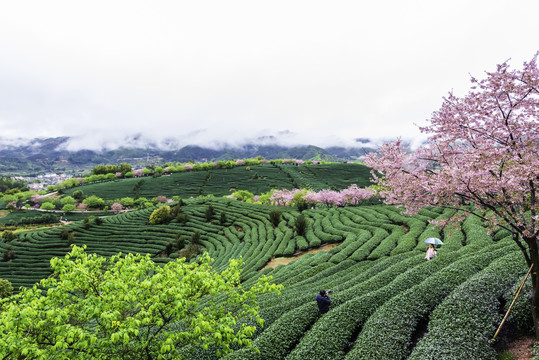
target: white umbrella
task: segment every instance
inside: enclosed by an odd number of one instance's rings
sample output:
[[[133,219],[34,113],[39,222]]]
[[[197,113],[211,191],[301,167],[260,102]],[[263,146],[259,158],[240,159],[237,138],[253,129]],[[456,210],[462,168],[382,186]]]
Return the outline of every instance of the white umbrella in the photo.
[[[443,245],[443,243],[440,239],[431,237],[423,241],[426,243],[436,245]]]

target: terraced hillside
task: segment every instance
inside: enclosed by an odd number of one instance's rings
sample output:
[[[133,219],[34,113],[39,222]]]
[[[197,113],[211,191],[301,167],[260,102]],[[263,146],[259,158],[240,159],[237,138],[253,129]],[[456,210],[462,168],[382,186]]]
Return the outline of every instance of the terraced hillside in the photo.
[[[121,179],[77,187],[67,190],[66,194],[70,195],[77,190],[81,190],[87,195],[96,195],[104,199],[113,199],[133,196],[134,185],[142,181],[139,191],[140,196],[150,198],[157,195],[191,197],[211,195],[219,196],[230,195],[233,190],[246,190],[254,194],[260,194],[275,189],[309,188],[314,191],[325,189],[341,190],[353,183],[361,187],[369,186],[370,169],[363,165],[338,163],[336,164],[303,165],[283,164],[272,164],[256,165],[248,167],[240,166],[228,169],[220,169],[189,171],[181,172],[155,178],[141,178]]]
[[[254,282],[260,273],[272,275],[274,281],[285,286],[281,296],[268,295],[260,297],[260,311],[265,321],[265,327],[257,330],[254,344],[261,352],[243,349],[229,355],[227,359],[309,359],[323,355],[332,359],[465,359],[492,359],[496,356],[490,340],[502,316],[504,302],[511,297],[511,290],[527,270],[519,251],[504,231],[489,236],[476,217],[469,217],[455,230],[441,230],[429,225],[428,220],[446,218],[453,214],[452,210],[424,209],[414,217],[401,215],[395,208],[380,205],[372,206],[313,209],[302,211],[308,225],[304,237],[296,234],[295,223],[300,213],[293,209],[249,204],[222,198],[188,199],[181,209],[189,218],[185,224],[174,220],[166,225],[146,225],[153,208],[103,218],[102,224],[91,223],[85,227],[82,221],[68,225],[67,229],[74,232],[73,244],[86,244],[89,251],[108,256],[118,252],[150,253],[156,262],[166,262],[179,255],[163,256],[168,244],[180,234],[189,239],[197,230],[201,235],[201,242],[214,260],[216,269],[223,269],[231,258],[244,257],[243,280],[247,285]],[[29,286],[49,274],[48,262],[51,257],[65,255],[69,248],[68,240],[62,240],[62,227],[23,232],[17,240],[0,243],[1,253],[10,251],[16,256],[13,260],[0,262],[0,277],[11,281],[16,286]],[[305,254],[295,261],[275,268],[263,268],[272,258],[292,255],[330,243],[339,244],[330,250]],[[320,317],[314,298],[319,289],[333,289],[331,310]],[[436,258],[430,261],[424,260],[424,239],[431,236],[439,237],[445,241]],[[283,211],[281,220],[276,227],[270,222],[270,212],[276,209]],[[210,349],[197,354],[196,359],[215,359]],[[206,212],[210,204],[214,209],[213,219],[206,221]]]

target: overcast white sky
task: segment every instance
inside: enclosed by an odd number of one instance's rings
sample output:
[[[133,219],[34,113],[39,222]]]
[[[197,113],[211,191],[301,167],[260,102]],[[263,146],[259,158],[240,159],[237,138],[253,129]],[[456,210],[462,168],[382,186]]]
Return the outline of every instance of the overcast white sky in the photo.
[[[539,0],[486,1],[402,1],[253,1],[0,1],[0,137],[7,139],[69,135],[79,136],[72,146],[94,147],[119,145],[127,135],[141,134],[144,139],[175,138],[178,145],[236,143],[245,138],[276,135],[284,142],[325,146],[330,143],[346,144],[354,138],[419,137],[417,124],[424,124],[450,90],[462,96],[468,91],[470,74],[479,77],[510,57],[512,66],[519,67],[539,50]]]

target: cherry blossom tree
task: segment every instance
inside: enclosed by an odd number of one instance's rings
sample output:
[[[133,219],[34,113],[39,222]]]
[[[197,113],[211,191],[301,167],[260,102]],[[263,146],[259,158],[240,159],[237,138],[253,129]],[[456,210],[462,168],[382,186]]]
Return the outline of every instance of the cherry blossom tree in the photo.
[[[368,199],[374,196],[373,190],[369,189],[360,188],[355,184],[351,184],[348,188],[341,191],[342,196],[343,196],[348,204],[355,205],[359,205],[360,201]]]
[[[533,265],[532,280],[533,287],[532,310],[537,339],[539,339],[539,222],[537,193],[539,184],[539,73],[536,61],[537,53],[530,62],[525,62],[522,69],[511,69],[507,61],[499,65],[495,71],[486,73],[485,79],[471,78],[471,91],[463,97],[458,97],[451,93],[443,101],[441,108],[433,114],[429,125],[420,129],[430,137],[424,146],[412,153],[406,152],[401,141],[382,146],[379,156],[371,152],[365,163],[372,168],[376,182],[386,190],[381,193],[387,204],[403,204],[409,213],[415,213],[423,206],[445,206],[459,209],[461,214],[472,213],[483,218],[492,227],[498,226],[510,231],[514,240],[522,252],[529,266]]]
[[[137,169],[133,171],[133,176],[135,177],[139,177],[143,175],[143,173],[144,169]]]
[[[293,201],[293,197],[296,189],[292,190],[284,189],[283,190],[279,190],[275,191],[274,192],[270,198],[270,203],[274,205],[283,206],[287,205]]]
[[[123,205],[117,202],[115,202],[111,205],[110,209],[116,214],[118,214],[124,209]]]

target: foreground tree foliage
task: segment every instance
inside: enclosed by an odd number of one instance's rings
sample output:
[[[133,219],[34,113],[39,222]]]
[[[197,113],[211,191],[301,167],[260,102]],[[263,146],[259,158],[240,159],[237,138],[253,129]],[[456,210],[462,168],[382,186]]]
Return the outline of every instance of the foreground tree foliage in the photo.
[[[445,206],[464,210],[460,214],[472,213],[483,218],[493,228],[498,226],[508,230],[521,250],[529,266],[534,265],[532,279],[533,287],[532,310],[537,338],[539,339],[539,253],[538,249],[539,225],[537,190],[539,183],[539,72],[536,61],[537,55],[529,62],[525,63],[522,70],[511,70],[507,62],[500,65],[483,80],[472,79],[472,91],[462,99],[451,94],[444,101],[441,109],[434,113],[430,125],[420,130],[430,135],[428,143],[414,153],[405,152],[400,142],[384,145],[379,155],[369,154],[366,164],[383,175],[376,180],[386,190],[381,193],[387,204],[403,204],[409,213],[415,213],[421,208],[427,206]]]
[[[73,246],[72,251],[64,258],[51,259],[53,276],[40,282],[31,289],[23,288],[20,294],[1,301],[2,316],[0,326],[0,354],[3,359],[16,359],[23,355],[29,358],[66,359],[182,359],[187,354],[200,348],[207,349],[211,346],[220,355],[230,352],[233,344],[250,346],[256,323],[262,325],[263,319],[258,315],[257,295],[268,291],[279,292],[280,286],[269,283],[270,278],[262,277],[248,290],[243,290],[240,281],[241,260],[231,260],[228,268],[220,274],[212,269],[210,256],[204,255],[196,262],[187,264],[183,258],[159,267],[147,256],[127,254],[124,258],[121,254],[108,258],[86,253],[84,248]],[[212,300],[218,295],[221,302]]]

